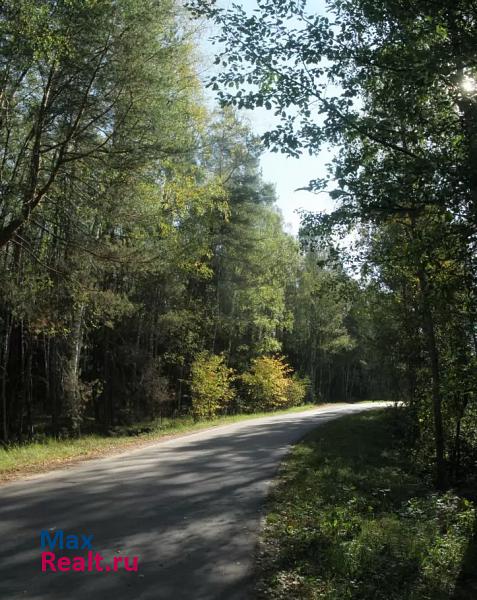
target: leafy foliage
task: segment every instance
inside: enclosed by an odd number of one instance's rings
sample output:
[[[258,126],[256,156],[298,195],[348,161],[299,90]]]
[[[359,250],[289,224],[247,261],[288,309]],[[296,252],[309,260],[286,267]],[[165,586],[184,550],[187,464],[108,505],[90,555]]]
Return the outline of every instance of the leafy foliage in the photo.
[[[246,407],[250,410],[275,410],[301,404],[305,398],[307,391],[307,383],[297,377],[291,378],[292,370],[282,357],[263,356],[253,360],[249,370],[240,376]]]
[[[224,357],[216,355],[215,356],[203,350],[192,363],[191,373],[192,411],[196,419],[210,419],[227,410],[234,397],[234,390],[231,385],[234,379],[233,370],[226,366]]]

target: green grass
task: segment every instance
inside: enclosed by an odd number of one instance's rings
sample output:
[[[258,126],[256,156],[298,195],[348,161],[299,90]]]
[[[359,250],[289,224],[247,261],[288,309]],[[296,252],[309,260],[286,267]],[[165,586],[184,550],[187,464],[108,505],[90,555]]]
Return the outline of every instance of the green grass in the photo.
[[[454,493],[437,494],[428,480],[415,472],[403,442],[400,424],[401,409],[388,409],[346,417],[323,425],[295,448],[283,465],[280,477],[271,495],[258,563],[258,597],[262,599],[390,600],[452,600],[477,598],[477,582],[475,544],[476,511],[474,505]]]
[[[120,451],[159,440],[165,436],[174,435],[197,431],[203,429],[273,414],[298,412],[316,407],[308,404],[273,413],[238,414],[207,421],[195,422],[192,418],[188,417],[173,419],[165,419],[160,422],[148,423],[148,433],[137,435],[123,435],[115,436],[87,435],[77,439],[68,439],[60,440],[48,438],[44,441],[12,446],[7,449],[0,449],[0,481],[15,478],[22,475],[45,471],[65,464],[69,462],[101,456]]]

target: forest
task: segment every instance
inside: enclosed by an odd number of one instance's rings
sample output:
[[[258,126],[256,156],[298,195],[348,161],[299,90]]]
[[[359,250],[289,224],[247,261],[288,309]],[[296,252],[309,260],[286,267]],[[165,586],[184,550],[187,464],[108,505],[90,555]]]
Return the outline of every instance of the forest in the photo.
[[[329,401],[398,400],[406,404],[406,433],[434,474],[438,487],[476,475],[477,283],[477,109],[476,6],[470,0],[382,0],[328,0],[328,17],[313,13],[302,0],[258,0],[256,13],[210,1],[142,0],[5,0],[0,7],[0,435],[5,446],[48,437],[75,437],[157,419],[192,414],[195,419]],[[259,156],[266,149],[294,156],[317,155],[323,146],[336,149],[327,178],[302,183],[313,193],[329,193],[336,207],[332,213],[303,213],[299,239],[285,231],[273,184],[262,179]],[[205,82],[219,101],[212,107],[202,82],[199,40],[206,23],[216,28],[217,74]],[[277,126],[259,138],[240,111],[260,107],[275,113]]]

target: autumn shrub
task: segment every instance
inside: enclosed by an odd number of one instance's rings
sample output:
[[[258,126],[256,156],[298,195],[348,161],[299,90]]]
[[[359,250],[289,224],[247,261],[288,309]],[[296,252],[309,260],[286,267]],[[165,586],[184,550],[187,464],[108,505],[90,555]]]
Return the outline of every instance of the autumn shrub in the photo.
[[[215,355],[206,351],[204,351],[198,354],[191,367],[191,379],[192,409],[195,420],[213,418],[219,414],[224,412],[231,403],[234,397],[235,393],[232,387],[232,383],[234,379],[234,374],[233,369],[227,368],[223,355]]]
[[[298,406],[303,404],[309,393],[310,387],[310,382],[308,378],[302,378],[295,374],[290,378],[288,380],[288,385],[286,389],[286,394],[288,401],[288,406]]]
[[[306,396],[306,385],[304,381],[296,377],[291,377],[292,370],[282,357],[262,356],[253,360],[250,369],[239,378],[246,410],[276,410],[300,404]]]

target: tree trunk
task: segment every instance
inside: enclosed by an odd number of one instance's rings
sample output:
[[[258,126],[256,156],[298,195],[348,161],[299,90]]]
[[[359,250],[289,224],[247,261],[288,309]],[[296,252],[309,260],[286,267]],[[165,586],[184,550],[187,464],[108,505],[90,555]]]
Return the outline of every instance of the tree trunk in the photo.
[[[75,309],[72,318],[71,329],[65,341],[65,349],[62,368],[63,408],[65,424],[69,432],[78,435],[80,431],[81,413],[81,398],[79,384],[79,364],[81,352],[83,328],[83,322],[84,306],[82,305]]]
[[[421,301],[422,323],[426,341],[426,345],[430,360],[432,377],[432,398],[435,444],[436,482],[438,489],[444,489],[447,484],[447,475],[445,459],[445,444],[442,414],[442,402],[440,378],[440,373],[439,356],[436,339],[434,321],[430,304],[429,295],[429,286],[426,273],[422,267],[418,270],[418,277],[420,285],[421,297]]]
[[[2,382],[1,386],[2,408],[2,438],[5,443],[9,442],[8,421],[7,398],[7,389],[6,391],[7,378],[8,364],[10,352],[10,339],[12,324],[11,314],[7,313],[6,322],[3,347],[2,360]]]

